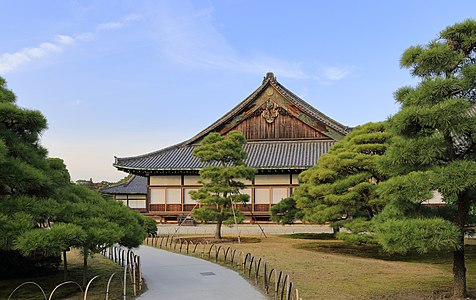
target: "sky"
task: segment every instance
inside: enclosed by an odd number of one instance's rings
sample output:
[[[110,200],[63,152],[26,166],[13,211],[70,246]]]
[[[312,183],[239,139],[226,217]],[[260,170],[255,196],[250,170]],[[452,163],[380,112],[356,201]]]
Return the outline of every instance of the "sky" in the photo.
[[[17,104],[21,107],[41,111],[48,120],[48,128],[42,135],[41,144],[48,149],[50,157],[59,157],[64,160],[73,180],[86,179],[115,181],[128,175],[113,168],[114,156],[127,157],[148,153],[183,141],[193,136],[223,115],[254,91],[261,83],[266,72],[272,71],[280,83],[328,116],[348,126],[384,120],[399,110],[392,94],[400,87],[417,83],[408,70],[400,68],[399,59],[404,50],[411,46],[429,43],[446,27],[475,16],[476,0],[403,0],[399,1],[343,0],[328,1],[240,0],[176,1],[144,0],[89,0],[79,1],[57,0],[0,0],[0,75],[17,96]]]

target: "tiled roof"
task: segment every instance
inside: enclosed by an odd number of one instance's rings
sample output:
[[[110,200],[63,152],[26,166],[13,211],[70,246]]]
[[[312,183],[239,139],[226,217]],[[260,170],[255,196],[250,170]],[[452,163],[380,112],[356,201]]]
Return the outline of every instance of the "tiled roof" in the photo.
[[[323,141],[313,140],[311,141],[272,141],[250,142],[245,145],[244,149],[248,154],[247,160],[245,161],[248,166],[261,170],[272,169],[272,170],[281,169],[285,170],[292,169],[303,170],[315,165],[320,156],[328,151],[335,141]],[[115,167],[119,169],[134,173],[134,170],[139,171],[149,171],[198,170],[210,164],[201,162],[198,158],[192,155],[193,149],[199,145],[188,145],[181,144],[141,156],[126,158],[116,158]]]
[[[113,186],[107,188],[101,189],[101,193],[112,194],[147,194],[147,178],[142,176],[133,175],[129,181]]]
[[[215,122],[190,139],[176,145],[151,153],[133,157],[116,158],[114,166],[120,170],[135,174],[146,175],[150,173],[184,172],[186,171],[195,172],[207,165],[192,155],[193,149],[198,146],[201,139],[210,133],[218,130],[243,112],[248,106],[253,104],[265,89],[272,85],[285,99],[292,103],[311,119],[321,121],[330,131],[334,131],[340,135],[345,136],[351,129],[326,116],[287,89],[279,83],[273,73],[269,72],[265,76],[261,85],[245,99],[235,107]],[[245,150],[248,154],[247,165],[261,170],[275,171],[280,170],[303,170],[315,165],[320,156],[328,151],[335,142],[334,140],[301,140],[267,141],[253,141],[245,145]],[[330,139],[337,139],[331,135],[329,135]]]

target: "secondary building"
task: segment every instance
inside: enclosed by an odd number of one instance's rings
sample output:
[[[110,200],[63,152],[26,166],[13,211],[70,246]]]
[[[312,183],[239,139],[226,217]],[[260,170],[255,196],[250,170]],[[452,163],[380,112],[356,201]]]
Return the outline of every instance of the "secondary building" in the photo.
[[[319,111],[280,84],[272,72],[268,72],[264,78],[261,85],[238,105],[205,129],[187,141],[150,153],[133,157],[115,158],[114,166],[119,170],[146,178],[146,201],[141,202],[144,207],[134,207],[164,221],[173,220],[188,213],[200,204],[190,197],[189,192],[201,188],[198,182],[200,169],[207,166],[191,154],[193,150],[208,133],[217,132],[224,135],[233,130],[242,131],[248,142],[244,148],[248,154],[247,165],[258,170],[254,180],[245,182],[246,188],[241,192],[250,195],[250,202],[245,206],[237,205],[245,214],[260,219],[268,219],[270,207],[292,194],[294,188],[299,185],[298,174],[316,164],[320,156],[328,151],[331,146],[346,135],[350,129]]]
[[[111,186],[100,190],[102,193],[111,195],[114,199],[118,201],[122,201],[124,205],[134,210],[145,213],[147,212],[146,208],[147,196],[147,178],[142,176],[134,175],[126,181],[122,183]]]

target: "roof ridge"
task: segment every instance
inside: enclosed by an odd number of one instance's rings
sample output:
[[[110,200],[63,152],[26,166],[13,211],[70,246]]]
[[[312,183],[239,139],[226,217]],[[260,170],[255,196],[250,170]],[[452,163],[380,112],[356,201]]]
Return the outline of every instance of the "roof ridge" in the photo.
[[[250,141],[246,141],[248,142],[244,145],[249,144],[254,144],[267,143],[265,144],[275,143],[279,144],[286,143],[317,143],[332,142],[336,142],[336,141],[329,138],[330,139],[308,139],[288,140],[266,140]]]
[[[234,116],[238,112],[243,108],[250,103],[255,99],[256,95],[260,93],[268,83],[276,81],[276,78],[272,72],[268,72],[264,78],[262,84],[254,91],[242,101],[234,107],[213,123],[188,140],[183,143],[190,144],[195,141],[202,137]]]
[[[134,174],[128,181],[124,182],[123,181],[123,186],[126,187],[128,187],[133,181],[137,175]]]
[[[341,133],[348,134],[349,127],[344,125],[341,123],[331,118],[314,107],[304,100],[275,80],[272,83],[273,86],[279,90],[281,90],[287,94],[292,97],[286,97],[290,100],[296,103],[301,108],[309,111],[315,114],[321,121],[334,128],[341,131]]]
[[[134,174],[133,174],[129,180],[125,182],[117,183],[114,184],[109,186],[99,190],[101,191],[106,190],[108,189],[117,187],[122,186],[127,187],[133,180],[136,176],[139,176]]]
[[[100,192],[108,194],[128,193],[131,194],[146,194],[146,189],[147,181],[146,177],[137,174],[133,174],[129,180],[125,182],[115,184],[105,188],[100,189]]]

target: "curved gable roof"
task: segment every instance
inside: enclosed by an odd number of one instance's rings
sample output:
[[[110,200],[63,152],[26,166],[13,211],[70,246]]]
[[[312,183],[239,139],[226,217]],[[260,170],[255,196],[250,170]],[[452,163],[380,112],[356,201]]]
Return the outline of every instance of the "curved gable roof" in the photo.
[[[153,152],[133,157],[115,158],[114,166],[120,170],[136,174],[141,174],[180,171],[197,171],[206,165],[192,155],[193,148],[197,146],[201,139],[210,133],[218,130],[222,126],[231,121],[256,101],[263,91],[270,86],[276,90],[288,101],[293,104],[307,116],[322,123],[328,128],[344,137],[351,129],[330,118],[294,94],[279,83],[273,73],[268,72],[264,78],[262,84],[251,94],[236,106],[216,121],[190,139],[175,145]],[[250,142],[245,145],[245,150],[248,154],[247,165],[260,170],[268,170],[291,169],[304,170],[314,165],[322,154],[326,153],[337,139],[331,137],[330,139],[312,140],[266,141],[258,141]]]

